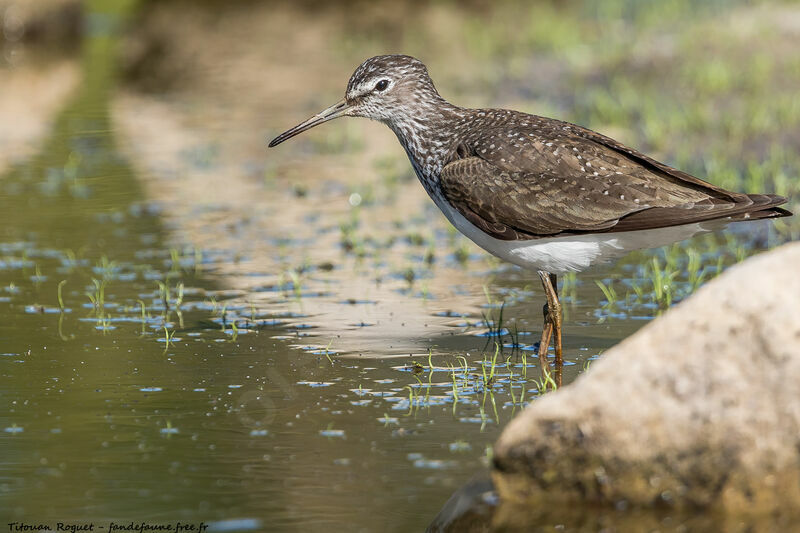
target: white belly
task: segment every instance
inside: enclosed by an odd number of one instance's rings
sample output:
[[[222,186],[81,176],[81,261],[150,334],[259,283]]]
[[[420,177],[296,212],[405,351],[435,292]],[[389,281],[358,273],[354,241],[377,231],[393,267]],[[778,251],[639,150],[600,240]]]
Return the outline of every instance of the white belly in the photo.
[[[722,220],[647,230],[612,233],[601,233],[517,241],[508,241],[496,239],[486,234],[471,223],[445,201],[434,199],[437,204],[448,219],[457,229],[479,246],[495,256],[524,268],[544,271],[559,274],[584,270],[591,266],[623,255],[633,250],[663,246],[670,243],[686,239],[696,234],[713,230],[725,225],[728,221]]]

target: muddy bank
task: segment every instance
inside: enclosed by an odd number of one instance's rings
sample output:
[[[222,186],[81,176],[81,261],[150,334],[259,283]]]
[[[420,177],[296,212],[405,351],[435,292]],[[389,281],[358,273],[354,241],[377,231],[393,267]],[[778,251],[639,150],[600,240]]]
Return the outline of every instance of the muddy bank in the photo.
[[[28,65],[10,69],[0,68],[3,81],[0,91],[0,174],[4,172],[9,166],[20,163],[35,153],[43,137],[49,133],[57,114],[63,107],[67,99],[74,91],[80,79],[79,71],[76,62],[68,60],[51,62],[44,70],[41,66]]]
[[[23,162],[35,153],[44,136],[50,132],[58,113],[75,90],[81,78],[77,62],[69,53],[79,42],[83,24],[83,16],[80,2],[71,0],[52,0],[33,2],[2,0],[0,4],[0,93],[0,175],[13,165]]]

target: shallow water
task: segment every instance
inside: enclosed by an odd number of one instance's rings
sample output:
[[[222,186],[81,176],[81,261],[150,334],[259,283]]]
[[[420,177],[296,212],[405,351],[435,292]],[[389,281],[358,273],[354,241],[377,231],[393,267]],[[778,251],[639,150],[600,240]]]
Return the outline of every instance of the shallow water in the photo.
[[[450,231],[404,169],[392,161],[374,167],[367,180],[382,180],[373,187],[308,173],[309,189],[270,176],[273,154],[259,153],[249,160],[264,181],[232,181],[202,197],[198,183],[231,173],[224,146],[168,141],[175,132],[156,127],[162,146],[144,146],[130,105],[142,96],[132,96],[116,77],[117,29],[114,16],[99,14],[76,59],[82,77],[28,154],[0,170],[3,227],[0,231],[0,456],[0,505],[8,518],[29,523],[82,522],[212,523],[217,530],[419,530],[427,526],[450,495],[487,467],[493,442],[513,415],[538,396],[541,383],[534,348],[539,335],[543,294],[532,275],[491,260]],[[785,238],[764,222],[733,226],[726,235],[706,235],[667,249],[632,254],[616,264],[561,281],[565,308],[565,385],[576,378],[595,358],[722,269]],[[223,137],[230,126],[198,109],[192,115]],[[336,164],[347,168],[347,141]],[[267,131],[247,132],[263,141]],[[37,69],[52,69],[49,57]],[[255,204],[235,196],[257,196]]]

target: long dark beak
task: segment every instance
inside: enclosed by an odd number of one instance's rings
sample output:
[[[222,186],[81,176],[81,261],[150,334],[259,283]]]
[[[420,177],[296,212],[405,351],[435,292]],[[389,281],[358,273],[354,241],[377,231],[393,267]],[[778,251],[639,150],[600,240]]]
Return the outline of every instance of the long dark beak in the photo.
[[[283,142],[292,137],[327,121],[337,118],[346,114],[352,107],[343,99],[332,106],[324,110],[298,125],[290,129],[279,135],[270,142],[268,146],[273,147]]]

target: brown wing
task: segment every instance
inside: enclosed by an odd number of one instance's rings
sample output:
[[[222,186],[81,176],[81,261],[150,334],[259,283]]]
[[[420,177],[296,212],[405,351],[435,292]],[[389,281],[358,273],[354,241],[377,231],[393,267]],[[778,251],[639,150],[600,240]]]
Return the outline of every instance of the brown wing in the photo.
[[[515,126],[481,131],[480,135],[469,138],[460,152],[474,155],[450,163],[443,168],[441,179],[445,196],[468,220],[494,237],[507,240],[527,239],[564,234],[637,230],[691,223],[767,209],[786,201],[781,197],[765,195],[747,195],[726,191],[653,160],[606,137],[568,123],[528,116],[538,121],[528,127]]]

